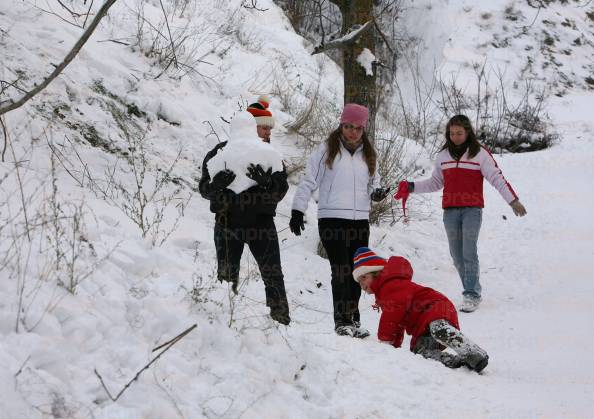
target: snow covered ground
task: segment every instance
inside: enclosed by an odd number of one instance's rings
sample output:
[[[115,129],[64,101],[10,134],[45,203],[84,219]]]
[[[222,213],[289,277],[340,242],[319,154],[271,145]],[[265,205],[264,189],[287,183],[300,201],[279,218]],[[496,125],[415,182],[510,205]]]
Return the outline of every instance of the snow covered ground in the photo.
[[[520,220],[489,185],[485,185],[486,203],[479,246],[484,302],[478,312],[460,315],[462,330],[490,353],[490,364],[481,375],[463,369],[451,370],[412,354],[406,348],[395,350],[371,337],[362,341],[333,334],[328,261],[317,256],[316,205],[309,205],[305,234],[295,238],[287,228],[294,186],[280,206],[276,220],[292,320],[290,327],[279,326],[268,318],[263,289],[253,258],[245,250],[239,297],[230,297],[228,289],[214,280],[213,216],[199,195],[190,200],[178,227],[162,246],[154,246],[120,210],[78,186],[63,169],[58,174],[60,198],[67,202],[84,202],[92,209],[85,218],[85,236],[94,247],[81,255],[83,266],[99,266],[70,293],[53,280],[37,281],[34,273],[43,271],[44,256],[34,253],[28,271],[9,276],[0,270],[0,407],[3,418],[149,419],[174,418],[452,418],[589,418],[594,408],[594,390],[591,324],[594,314],[594,230],[591,180],[594,176],[594,123],[590,115],[594,94],[573,88],[553,100],[550,113],[561,134],[560,142],[547,151],[495,157],[529,212]],[[263,1],[266,13],[242,11],[233,17],[243,32],[222,36],[219,49],[207,57],[215,67],[208,74],[215,82],[162,79],[133,83],[155,70],[144,57],[122,46],[98,41],[127,34],[134,2],[122,2],[60,79],[24,108],[6,116],[18,158],[27,158],[21,166],[31,200],[26,206],[31,212],[50,195],[48,146],[41,131],[49,132],[67,156],[72,147],[63,137],[76,134],[59,121],[40,118],[44,111],[63,113],[67,121],[97,125],[98,136],[112,139],[114,148],[126,146],[93,84],[99,78],[103,86],[153,116],[148,146],[153,167],[165,167],[182,144],[182,159],[173,174],[191,183],[204,155],[215,142],[206,123],[233,112],[237,96],[270,91],[276,65],[295,86],[314,82],[323,63],[322,91],[327,95],[342,95],[338,69],[328,60],[311,58],[303,41],[289,30],[287,21],[270,1]],[[381,255],[400,254],[412,261],[416,281],[436,288],[458,302],[461,287],[448,253],[438,194],[410,200],[411,222],[372,228],[371,246]],[[30,77],[39,77],[37,70],[61,59],[80,31],[17,0],[0,4],[3,56],[13,69],[24,63]],[[194,324],[198,327],[175,345],[133,383],[117,402],[110,401],[93,370],[97,370],[114,395],[156,354],[150,351]],[[21,207],[10,149],[0,171],[10,176],[2,183],[3,216]],[[97,175],[115,157],[81,142],[75,145]],[[206,0],[199,3],[213,12],[203,19],[220,23],[241,2]],[[284,153],[296,156],[295,138],[279,127],[272,142]],[[361,302],[363,324],[374,331],[379,315],[371,309],[372,299],[366,295]],[[451,64],[444,37],[432,32],[434,56]],[[282,124],[293,117],[281,111],[282,99],[273,95],[272,111]],[[449,40],[464,51],[471,47],[459,32]],[[476,2],[447,2],[454,12]],[[158,3],[148,2],[150,15],[158,16]],[[181,127],[156,118],[158,113]],[[19,287],[24,287],[19,314]],[[1,78],[13,79],[7,71]],[[510,48],[510,56],[521,50]],[[3,229],[3,240],[11,236]]]

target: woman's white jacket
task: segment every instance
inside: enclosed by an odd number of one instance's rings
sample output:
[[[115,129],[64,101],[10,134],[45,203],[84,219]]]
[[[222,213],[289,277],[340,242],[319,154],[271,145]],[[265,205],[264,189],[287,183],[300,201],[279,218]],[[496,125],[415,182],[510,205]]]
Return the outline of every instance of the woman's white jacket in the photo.
[[[337,218],[355,220],[368,219],[371,201],[370,196],[375,189],[380,187],[380,178],[376,168],[374,176],[370,176],[368,167],[364,159],[362,144],[352,155],[340,142],[340,150],[335,158],[331,169],[325,164],[328,153],[326,142],[318,146],[309,158],[304,177],[301,180],[293,200],[292,209],[305,213],[311,196],[315,190],[319,188],[318,213],[318,218]]]

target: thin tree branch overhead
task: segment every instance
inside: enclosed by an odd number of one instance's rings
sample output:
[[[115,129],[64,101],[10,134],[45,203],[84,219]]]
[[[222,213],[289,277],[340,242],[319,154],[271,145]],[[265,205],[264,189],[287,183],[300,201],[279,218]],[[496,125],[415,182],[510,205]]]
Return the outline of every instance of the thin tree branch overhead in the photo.
[[[109,9],[117,0],[106,0],[102,7],[100,8],[92,22],[64,59],[46,79],[32,90],[28,92],[20,99],[15,102],[13,101],[8,105],[0,108],[0,116],[12,110],[19,108],[29,100],[46,88],[64,69],[74,58],[95,30],[101,20],[106,14]]]

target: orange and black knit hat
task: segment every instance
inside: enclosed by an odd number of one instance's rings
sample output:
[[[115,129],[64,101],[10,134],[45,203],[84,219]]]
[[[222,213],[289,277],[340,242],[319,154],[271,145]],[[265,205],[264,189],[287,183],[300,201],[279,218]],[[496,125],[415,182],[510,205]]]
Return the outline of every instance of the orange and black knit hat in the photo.
[[[261,95],[257,100],[257,102],[253,103],[248,106],[247,111],[251,113],[254,117],[256,121],[257,125],[265,126],[274,127],[275,121],[271,113],[268,109],[270,101],[267,95]]]

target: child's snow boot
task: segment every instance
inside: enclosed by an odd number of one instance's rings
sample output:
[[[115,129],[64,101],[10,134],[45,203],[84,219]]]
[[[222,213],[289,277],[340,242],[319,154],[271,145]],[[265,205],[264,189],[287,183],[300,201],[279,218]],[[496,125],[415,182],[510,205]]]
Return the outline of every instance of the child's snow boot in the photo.
[[[431,335],[437,342],[454,350],[460,357],[464,365],[466,365],[477,372],[481,371],[487,366],[489,357],[485,351],[473,342],[447,321],[442,319],[431,322],[429,326],[429,330]]]
[[[471,352],[462,359],[463,363],[469,367],[477,372],[481,372],[488,364],[489,357],[485,351],[478,347],[476,348],[479,350],[475,350]]]

